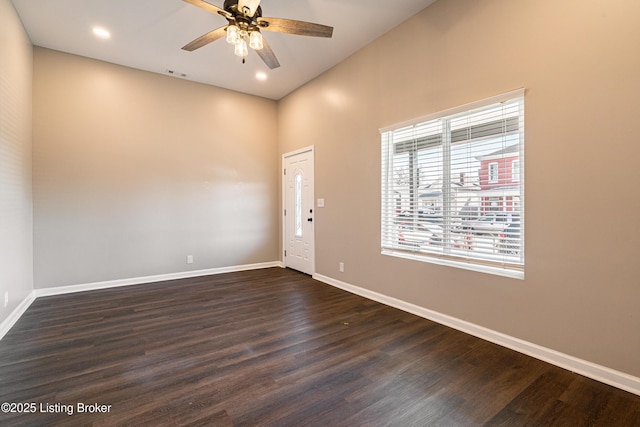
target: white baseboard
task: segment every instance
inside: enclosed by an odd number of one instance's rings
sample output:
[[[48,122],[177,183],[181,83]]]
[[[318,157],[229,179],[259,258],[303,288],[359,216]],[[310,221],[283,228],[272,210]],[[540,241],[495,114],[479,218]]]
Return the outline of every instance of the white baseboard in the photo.
[[[36,297],[48,296],[87,291],[150,283],[171,280],[196,277],[242,271],[261,269],[275,267],[282,267],[282,263],[278,261],[271,262],[242,265],[200,270],[189,271],[141,277],[117,280],[98,282],[57,287],[36,289]]]
[[[35,291],[32,291],[11,313],[4,321],[0,323],[0,340],[5,336],[14,325],[26,311],[33,302],[35,301],[36,297]]]
[[[527,355],[565,369],[640,396],[640,378],[566,354],[501,333],[469,322],[434,311],[391,297],[315,273],[312,278],[327,284],[381,303],[433,321]]]

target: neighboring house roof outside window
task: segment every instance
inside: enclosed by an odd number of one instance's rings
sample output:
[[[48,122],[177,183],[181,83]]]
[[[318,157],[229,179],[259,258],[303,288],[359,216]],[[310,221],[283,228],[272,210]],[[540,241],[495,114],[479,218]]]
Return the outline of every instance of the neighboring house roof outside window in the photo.
[[[519,154],[519,149],[518,144],[515,144],[499,150],[498,150],[483,156],[482,155],[475,158],[480,161],[487,160],[500,159],[504,159],[514,157],[518,157],[520,153]]]

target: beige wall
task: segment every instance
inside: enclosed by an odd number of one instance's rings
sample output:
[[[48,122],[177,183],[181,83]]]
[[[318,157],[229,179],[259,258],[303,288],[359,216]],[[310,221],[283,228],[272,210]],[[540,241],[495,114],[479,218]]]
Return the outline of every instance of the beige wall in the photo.
[[[274,261],[278,261],[278,162],[276,132],[276,102],[269,100],[36,47],[34,51],[34,275],[36,288],[72,285]],[[194,264],[186,265],[186,255],[194,255]]]
[[[640,376],[640,276],[639,247],[640,129],[638,122],[640,92],[640,58],[638,51],[640,4],[637,0],[599,1],[567,0],[441,0],[281,101],[278,112],[280,154],[314,143],[316,152],[316,197],[325,199],[326,207],[316,210],[316,273],[402,300],[636,376]],[[513,90],[525,86],[526,132],[525,166],[526,186],[526,278],[522,281],[380,255],[380,144],[378,128]],[[338,273],[338,262],[345,262],[345,273]]]
[[[32,255],[32,196],[31,167],[32,49],[31,44],[13,7],[9,0],[0,0],[0,322],[4,321],[33,290]],[[5,296],[8,300],[5,307]]]

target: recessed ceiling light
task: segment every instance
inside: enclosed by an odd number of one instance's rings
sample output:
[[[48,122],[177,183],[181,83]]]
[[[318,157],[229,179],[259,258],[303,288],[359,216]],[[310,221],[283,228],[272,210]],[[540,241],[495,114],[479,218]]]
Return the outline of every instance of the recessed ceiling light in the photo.
[[[256,78],[259,80],[266,80],[267,78],[267,74],[264,72],[257,72],[256,74]]]
[[[107,39],[110,38],[110,32],[103,28],[98,27],[94,27],[92,30],[94,35],[99,38],[103,39]]]

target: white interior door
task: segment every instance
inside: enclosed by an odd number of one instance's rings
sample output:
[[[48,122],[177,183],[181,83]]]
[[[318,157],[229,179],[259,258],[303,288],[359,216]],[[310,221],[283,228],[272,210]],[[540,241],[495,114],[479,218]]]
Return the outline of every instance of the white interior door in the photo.
[[[284,185],[284,262],[285,266],[311,275],[314,274],[314,154],[313,147],[283,155],[284,175],[283,179]]]

